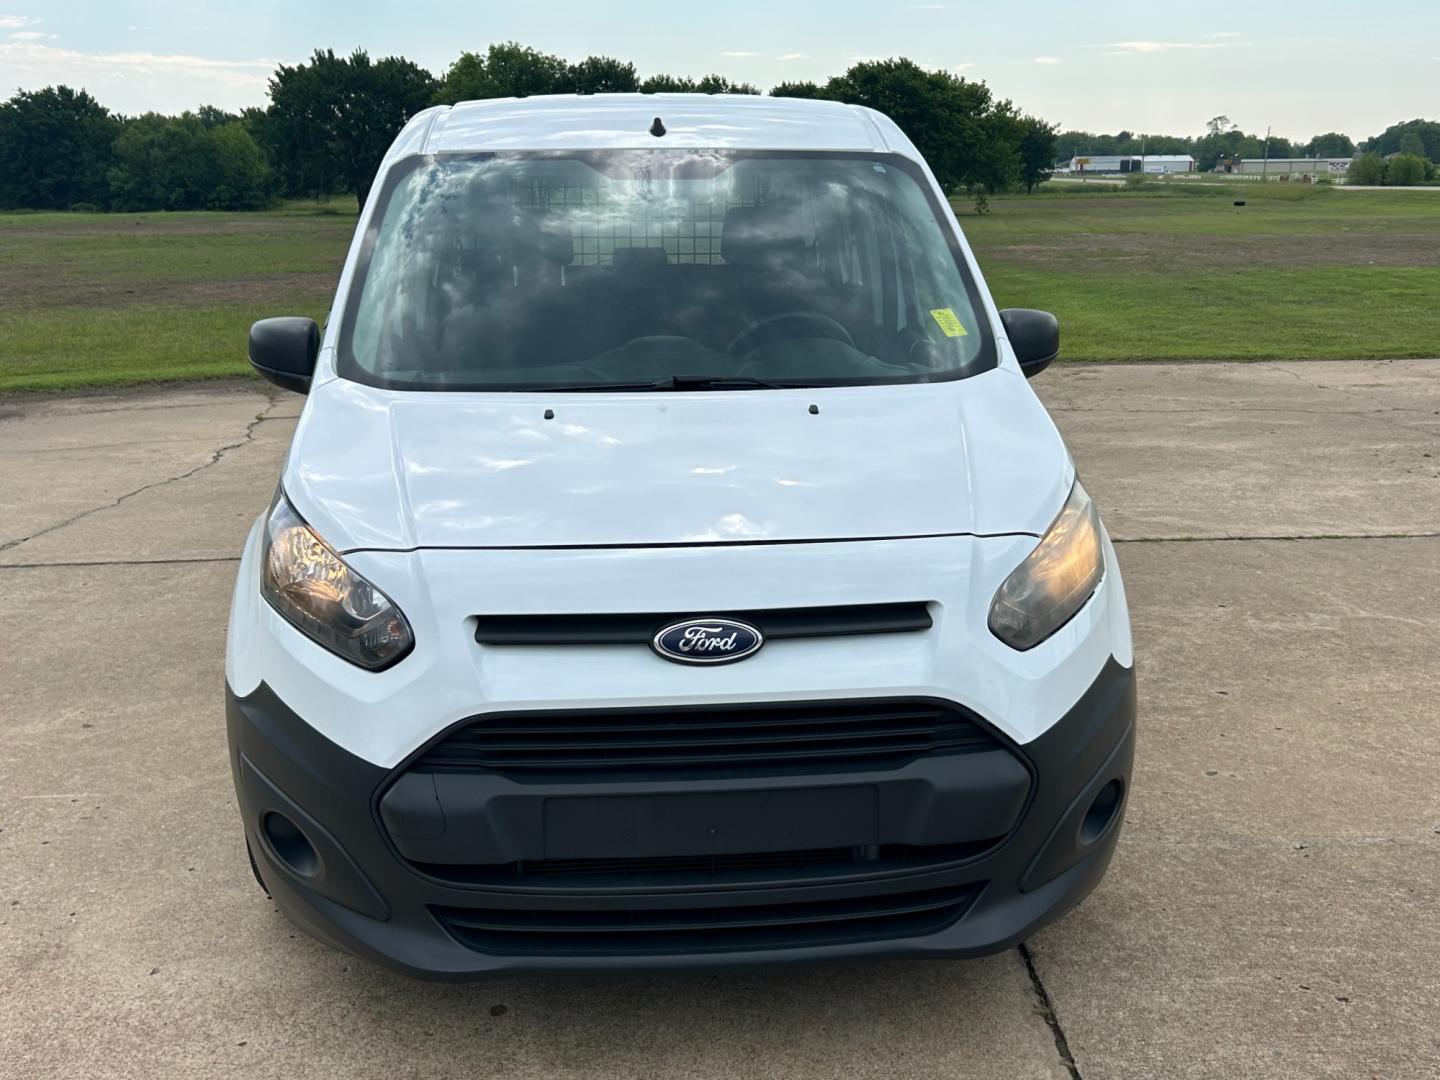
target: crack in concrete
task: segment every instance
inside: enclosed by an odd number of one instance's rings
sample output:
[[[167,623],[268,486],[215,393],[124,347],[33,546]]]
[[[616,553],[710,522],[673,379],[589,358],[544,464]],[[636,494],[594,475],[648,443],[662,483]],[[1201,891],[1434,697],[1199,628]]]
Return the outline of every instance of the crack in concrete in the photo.
[[[166,439],[153,439],[149,440],[125,440],[117,442],[33,448],[29,447],[0,447],[0,458],[8,455],[25,456],[87,452],[103,450],[153,446],[176,446],[186,442],[204,442],[199,439],[184,440]],[[297,420],[290,416],[274,416],[262,415],[253,422],[256,427],[261,424]]]
[[[1393,406],[1352,390],[1326,385],[1304,377],[1301,373],[1279,365],[1273,361],[1265,365],[1270,369],[1288,376],[1303,385],[1322,392],[1337,394],[1366,404],[1381,413],[1399,412],[1421,414],[1421,410]],[[1408,431],[1417,431],[1434,436],[1435,432],[1428,429],[1386,418],[1383,422]]]
[[[1027,943],[1021,942],[1017,948],[1031,982],[1032,991],[1037,999],[1039,1010],[1051,1032],[1062,1064],[1073,1080],[1082,1080],[1082,1075],[1076,1062],[1054,1008],[1053,1002],[1040,977]]]
[[[114,508],[139,494],[190,478],[220,462],[228,453],[252,442],[255,431],[277,404],[278,397],[273,395],[269,397],[269,404],[246,425],[241,437],[236,441],[222,446],[213,451],[210,459],[180,474],[149,483],[121,495],[109,503],[89,508],[53,525],[47,526],[27,536],[0,543],[0,552],[8,551],[32,540],[58,531],[97,513]]]
[[[1254,361],[1255,366],[1273,370],[1317,391],[1336,394],[1366,404],[1369,408],[1358,410],[1288,407],[1246,406],[1236,403],[1174,408],[1133,408],[1100,406],[1086,408],[1061,404],[1045,406],[1053,414],[1095,414],[1109,416],[1169,414],[1238,414],[1253,413],[1292,414],[1300,416],[1346,416],[1371,419],[1403,430],[1433,437],[1440,435],[1433,427],[1426,427],[1396,419],[1394,414],[1406,415],[1433,421],[1440,412],[1390,404],[1352,390],[1316,382],[1275,361]]]
[[[168,557],[147,559],[95,560],[84,560],[22,563],[0,563],[0,571],[26,569],[118,567],[205,564],[235,564],[241,561],[239,556],[197,556],[193,557]]]
[[[279,396],[270,385],[256,385],[251,377],[241,377],[244,382],[223,379],[178,381],[166,383],[120,387],[112,390],[36,392],[19,391],[0,394],[0,405],[14,409],[4,419],[44,418],[48,406],[58,406],[58,413],[64,415],[101,415],[110,413],[201,408],[214,402],[192,400],[175,402],[162,399],[172,393],[196,393],[211,398],[224,394],[264,396],[273,405]],[[92,407],[98,401],[115,402],[101,407]]]
[[[1070,406],[1047,406],[1048,412],[1088,415],[1125,416],[1130,415],[1177,415],[1215,414],[1226,415],[1255,413],[1324,416],[1380,417],[1392,413],[1403,413],[1424,416],[1440,415],[1431,411],[1390,406],[1379,406],[1361,410],[1339,409],[1310,409],[1290,407],[1244,406],[1215,406],[1176,408],[1116,408],[1100,406],[1089,408]],[[1427,430],[1417,427],[1413,430],[1422,431]]]
[[[1407,532],[1356,534],[1290,534],[1223,536],[1209,537],[1199,536],[1111,537],[1112,544],[1215,543],[1274,541],[1298,542],[1303,541],[1330,541],[1428,539],[1440,538],[1440,531],[1427,532]]]
[[[1342,836],[1297,834],[1296,838],[1258,839],[1217,839],[1179,834],[1170,834],[1145,837],[1122,836],[1121,841],[1131,850],[1172,851],[1181,846],[1194,848],[1203,846],[1206,851],[1247,854],[1310,851],[1320,852],[1330,848],[1341,849],[1392,847],[1407,854],[1435,850],[1434,834],[1440,833],[1440,827],[1421,823],[1418,828],[1423,835],[1369,836],[1346,837]],[[1230,778],[1222,773],[1214,779]]]

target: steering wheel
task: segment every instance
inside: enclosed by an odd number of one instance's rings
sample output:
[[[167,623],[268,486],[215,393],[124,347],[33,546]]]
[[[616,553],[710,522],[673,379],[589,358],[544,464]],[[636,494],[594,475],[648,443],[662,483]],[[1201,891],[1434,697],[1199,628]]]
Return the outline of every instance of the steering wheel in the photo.
[[[812,311],[791,311],[768,317],[754,324],[735,337],[727,348],[727,353],[733,356],[744,356],[768,341],[781,338],[810,337],[819,337],[838,340],[854,348],[854,339],[845,327],[834,319],[821,313]]]

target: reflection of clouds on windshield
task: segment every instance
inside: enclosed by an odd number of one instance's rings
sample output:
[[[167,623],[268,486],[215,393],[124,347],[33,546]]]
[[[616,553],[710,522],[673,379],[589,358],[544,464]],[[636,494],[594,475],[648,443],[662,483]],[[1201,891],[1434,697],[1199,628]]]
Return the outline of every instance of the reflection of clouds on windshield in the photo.
[[[755,539],[766,537],[770,532],[769,526],[751,520],[742,514],[735,513],[723,516],[714,523],[701,531],[684,537],[685,542]]]
[[[880,168],[870,159],[823,155],[732,155],[721,150],[634,150],[582,154],[540,153],[514,157],[457,157],[417,162],[387,196],[353,328],[341,342],[365,368],[405,383],[513,386],[655,381],[676,373],[811,382],[916,377],[967,362],[984,344],[960,270],[925,191],[904,170]],[[948,306],[972,332],[964,337],[943,337],[925,312]]]

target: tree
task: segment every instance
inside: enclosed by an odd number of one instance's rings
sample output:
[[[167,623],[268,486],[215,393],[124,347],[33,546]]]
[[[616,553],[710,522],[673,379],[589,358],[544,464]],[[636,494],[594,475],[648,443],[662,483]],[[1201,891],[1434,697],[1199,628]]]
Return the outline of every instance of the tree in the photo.
[[[337,57],[332,50],[316,51],[310,63],[279,67],[270,81],[270,103],[264,132],[288,194],[329,194],[338,182],[348,185],[363,207],[382,157],[404,122],[427,105],[435,92],[435,80],[429,73],[409,60],[391,56],[374,62],[360,49],[347,58]]]
[[[1022,132],[1021,117],[1008,102],[996,103],[986,83],[970,81],[943,70],[926,71],[909,59],[860,62],[825,84],[823,97],[871,107],[890,116],[917,145],[946,192],[967,191],[976,197],[977,206],[983,206],[986,193],[999,190],[1020,178],[1018,147]]]
[[[1420,155],[1402,153],[1387,161],[1385,183],[1391,186],[1412,186],[1420,184],[1427,178],[1427,160]]]
[[[1195,140],[1187,137],[1150,134],[1135,134],[1125,131],[1110,135],[1071,130],[1057,134],[1057,160],[1068,160],[1076,156],[1102,156],[1127,154],[1135,156],[1148,155],[1187,155],[1195,152]]]
[[[658,74],[646,78],[641,84],[640,89],[642,93],[692,93],[757,95],[761,92],[753,84],[733,82],[726,77],[716,74],[709,74],[697,80],[688,77],[665,74]]]
[[[781,83],[771,90],[771,96],[834,100],[873,107],[893,118],[920,148],[946,191],[967,190],[982,204],[986,194],[1022,180],[1031,187],[1054,167],[1056,127],[1021,115],[1010,102],[995,102],[986,84],[969,81],[945,71],[925,71],[908,59],[858,63],[822,85],[812,82]],[[639,84],[642,92],[758,93],[755,87],[713,74],[698,80],[661,73],[647,77]],[[1029,167],[1024,164],[1020,146],[1028,139]]]
[[[697,86],[695,80],[685,77],[662,74],[656,74],[643,79],[640,88],[641,93],[687,93],[696,92]]]
[[[1297,157],[1297,145],[1284,137],[1271,135],[1267,140],[1262,139],[1262,157],[1268,157],[1272,159],[1283,159]],[[1268,140],[1268,153],[1263,152],[1264,146]]]
[[[197,209],[202,205],[207,185],[206,166],[197,150],[198,137],[205,130],[193,114],[180,118],[171,118],[155,113],[147,113],[128,122],[115,144],[117,164],[110,172],[110,182],[115,208],[121,210],[166,210]]]
[[[122,130],[122,122],[83,90],[58,85],[31,92],[20,91],[0,106],[0,208],[66,209],[78,204],[105,208],[109,202],[108,172],[113,162],[113,145]]]
[[[608,57],[592,56],[569,67],[568,78],[573,92],[585,94],[636,92],[640,89],[640,84],[634,64]]]
[[[1393,125],[1364,144],[1363,150],[1377,152],[1383,156],[1399,152],[1410,152],[1414,150],[1414,143],[1409,143],[1410,151],[1403,144],[1407,136],[1412,134],[1418,137],[1422,146],[1421,155],[1433,162],[1440,162],[1440,122],[1417,119]]]
[[[762,92],[753,84],[742,82],[733,82],[727,77],[716,74],[709,74],[701,78],[696,84],[696,90],[701,93],[718,94],[758,95]]]
[[[114,145],[117,163],[109,175],[114,207],[125,210],[250,210],[263,208],[271,199],[271,176],[263,155],[243,123],[235,119],[209,127],[202,115],[188,112],[174,118],[149,113],[130,121]]]
[[[970,159],[969,175],[964,182],[964,190],[973,198],[977,212],[988,212],[988,194],[1005,190],[1021,183],[1023,164],[1019,148],[1025,133],[1026,119],[1008,99],[994,103],[981,120],[981,139],[979,144],[961,153]]]
[[[1422,159],[1426,157],[1426,148],[1422,137],[1418,131],[1411,130],[1406,132],[1401,136],[1398,147],[1399,153],[1416,157]]]
[[[1033,192],[1036,185],[1048,179],[1053,172],[1056,156],[1056,144],[1058,125],[1049,124],[1037,118],[1026,116],[1021,122],[1022,132],[1018,147],[1020,162],[1021,180],[1028,192]]]
[[[436,103],[452,104],[466,100],[478,100],[501,97],[518,97],[573,92],[571,65],[559,57],[513,42],[491,44],[484,55],[464,51],[447,71],[434,96]]]
[[[769,92],[771,96],[804,99],[821,99],[825,97],[824,88],[812,81],[802,81],[800,82],[783,82],[775,86]]]
[[[1354,142],[1350,137],[1342,133],[1331,132],[1313,137],[1304,147],[1304,155],[1308,157],[1321,158],[1334,158],[1353,157],[1356,149]]]
[[[1371,186],[1385,183],[1387,163],[1379,153],[1367,152],[1355,158],[1352,162],[1347,173],[1347,183],[1354,185],[1366,185]]]
[[[1260,138],[1246,135],[1230,122],[1228,117],[1218,116],[1207,122],[1207,134],[1196,140],[1193,153],[1197,160],[1197,167],[1202,171],[1212,171],[1222,159],[1227,160],[1247,157],[1258,158],[1264,156],[1264,144]]]
[[[1146,154],[1167,155],[1193,155],[1194,147],[1194,140],[1185,137],[1148,134],[1139,137]]]
[[[230,210],[255,210],[263,208],[274,201],[274,178],[264,154],[243,121],[234,120],[207,130],[210,152],[214,157],[216,181],[206,202],[207,208]]]
[[[201,105],[194,115],[203,126],[208,129],[218,128],[230,122],[240,120],[240,116],[228,112],[215,106],[207,105]]]

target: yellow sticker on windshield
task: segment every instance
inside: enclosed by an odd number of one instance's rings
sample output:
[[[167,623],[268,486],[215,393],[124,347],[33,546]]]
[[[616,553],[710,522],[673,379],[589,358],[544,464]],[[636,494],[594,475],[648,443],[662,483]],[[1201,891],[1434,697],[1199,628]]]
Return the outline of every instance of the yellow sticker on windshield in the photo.
[[[930,310],[930,313],[941,330],[948,337],[960,337],[967,336],[967,331],[953,310],[948,307]]]

